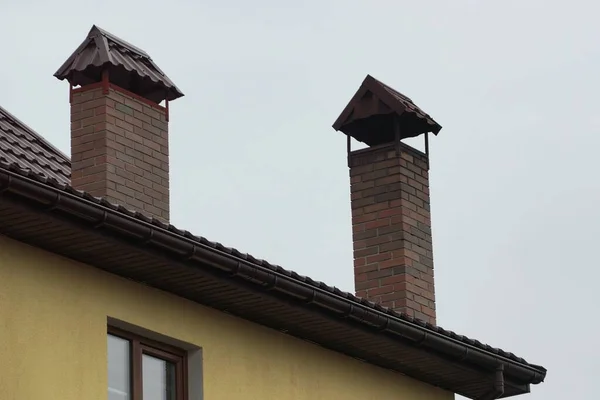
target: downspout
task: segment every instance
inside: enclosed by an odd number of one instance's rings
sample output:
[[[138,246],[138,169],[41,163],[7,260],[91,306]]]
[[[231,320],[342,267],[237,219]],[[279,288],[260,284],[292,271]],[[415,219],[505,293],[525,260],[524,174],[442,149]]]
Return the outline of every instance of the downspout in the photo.
[[[499,399],[504,393],[504,367],[501,363],[496,370],[495,376],[494,387],[491,392],[477,399],[478,400],[492,400]]]

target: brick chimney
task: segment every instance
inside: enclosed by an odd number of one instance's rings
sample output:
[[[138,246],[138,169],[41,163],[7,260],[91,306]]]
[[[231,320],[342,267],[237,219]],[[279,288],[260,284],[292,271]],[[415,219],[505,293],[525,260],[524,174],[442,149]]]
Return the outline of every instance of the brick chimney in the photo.
[[[61,80],[66,79],[70,85],[71,123],[71,184],[75,188],[163,221],[169,222],[169,150],[168,135],[169,101],[184,96],[144,51],[97,27],[93,26],[85,40],[58,70],[54,76]]]
[[[414,104],[410,99],[368,75],[357,92],[332,127],[347,135],[348,163],[350,171],[355,283],[356,295],[435,325],[436,321],[428,172],[428,132],[438,133],[442,127]],[[425,153],[400,141],[405,138],[414,137],[425,134]],[[351,137],[366,144],[367,148],[351,151]]]

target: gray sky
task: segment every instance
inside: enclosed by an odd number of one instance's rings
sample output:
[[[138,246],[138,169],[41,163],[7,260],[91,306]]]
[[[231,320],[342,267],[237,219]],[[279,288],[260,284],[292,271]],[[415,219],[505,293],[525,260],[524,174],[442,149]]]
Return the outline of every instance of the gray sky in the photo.
[[[238,1],[111,1],[103,2],[22,0],[2,3],[2,62],[0,66],[0,104],[69,154],[68,85],[51,76],[84,38],[93,23],[145,49],[186,95],[171,104],[171,165],[172,221],[175,225],[352,292],[353,288],[349,186],[344,136],[330,127],[368,73],[409,96],[445,128],[431,140],[431,185],[438,322],[441,326],[502,348],[550,369],[546,381],[525,398],[550,400],[596,398],[600,355],[594,342],[600,330],[594,316],[599,298],[595,283],[600,278],[595,245],[600,235],[599,129],[598,102],[600,62],[598,8],[593,1],[512,0],[396,1],[312,0],[285,2],[272,0]]]

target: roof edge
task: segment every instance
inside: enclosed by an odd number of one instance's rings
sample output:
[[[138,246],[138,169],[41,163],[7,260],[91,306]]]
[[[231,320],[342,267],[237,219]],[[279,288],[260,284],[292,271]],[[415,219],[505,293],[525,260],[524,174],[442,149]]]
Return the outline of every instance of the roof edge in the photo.
[[[75,59],[80,52],[87,47],[89,43],[94,40],[88,35],[72,53],[63,63],[57,70],[53,75],[56,78],[60,80],[68,79],[68,72],[66,72],[72,64]],[[90,34],[94,30],[95,26],[90,30]]]
[[[353,300],[331,292],[264,266],[225,252],[201,242],[189,233],[146,217],[144,221],[139,214],[127,215],[123,208],[75,190],[66,185],[53,186],[46,178],[21,170],[16,166],[0,164],[0,191],[18,195],[42,204],[45,212],[57,210],[62,213],[86,222],[91,230],[98,228],[121,235],[126,234],[137,239],[137,247],[149,246],[159,248],[177,262],[184,254],[189,262],[200,264],[205,268],[207,264],[236,276],[256,282],[261,281],[273,291],[290,294],[298,298],[310,300],[311,304],[329,313],[333,312],[359,323],[366,329],[410,341],[417,347],[440,355],[460,365],[492,370],[503,364],[506,377],[522,383],[535,384],[543,382],[547,371],[542,367],[517,361],[437,332],[427,325],[409,321],[392,314],[391,310],[375,308],[373,303]]]
[[[150,56],[147,52],[142,49],[119,37],[103,29],[97,25],[93,25],[87,36],[92,36],[93,33],[96,33],[102,36],[111,40],[133,52],[138,53],[138,55],[145,57],[151,60]]]

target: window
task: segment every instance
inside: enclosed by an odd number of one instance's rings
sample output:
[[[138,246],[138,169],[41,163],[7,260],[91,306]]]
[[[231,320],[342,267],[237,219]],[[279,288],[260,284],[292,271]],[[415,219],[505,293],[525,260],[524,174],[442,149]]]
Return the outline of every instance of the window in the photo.
[[[185,380],[186,368],[186,352],[181,350],[143,338],[125,331],[109,328],[108,333],[108,400],[185,400],[186,384]]]

